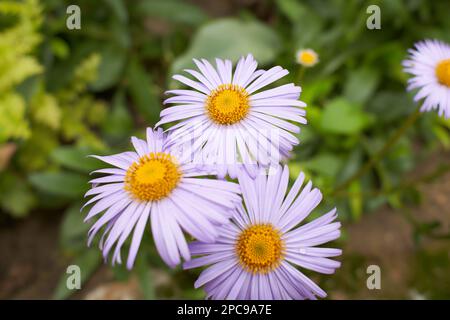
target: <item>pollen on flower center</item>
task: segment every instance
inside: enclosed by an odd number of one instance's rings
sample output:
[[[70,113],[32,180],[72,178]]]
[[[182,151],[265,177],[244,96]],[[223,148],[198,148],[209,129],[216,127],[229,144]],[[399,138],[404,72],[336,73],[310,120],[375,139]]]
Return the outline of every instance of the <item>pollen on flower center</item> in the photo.
[[[310,49],[302,49],[297,52],[297,62],[302,65],[306,67],[311,67],[318,63],[318,55],[314,50]]]
[[[237,255],[243,268],[253,273],[259,273],[263,274],[272,270],[278,266],[282,260],[284,248],[284,244],[281,238],[279,231],[275,229],[271,224],[258,224],[249,227],[242,232],[237,240],[236,247]]]
[[[155,201],[167,197],[173,189],[177,186],[181,176],[178,166],[171,155],[159,152],[160,153],[151,153],[142,157],[131,165],[126,174],[125,181],[125,189],[131,193],[136,199],[143,201]]]
[[[239,86],[230,84],[221,85],[209,94],[206,103],[207,112],[210,118],[216,123],[224,125],[230,125],[241,121],[247,114],[249,110],[249,103],[248,94],[244,89]]]
[[[315,57],[312,53],[308,52],[302,52],[300,55],[299,59],[304,63],[311,64],[315,62]]]
[[[439,62],[436,68],[435,73],[436,71],[436,76],[441,84],[445,85],[450,88],[450,59],[446,59]]]

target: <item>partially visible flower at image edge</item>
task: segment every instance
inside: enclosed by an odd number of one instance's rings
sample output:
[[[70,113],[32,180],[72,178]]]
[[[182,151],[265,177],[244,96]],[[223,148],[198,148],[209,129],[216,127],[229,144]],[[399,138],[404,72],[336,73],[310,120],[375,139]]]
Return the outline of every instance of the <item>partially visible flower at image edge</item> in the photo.
[[[196,178],[205,175],[197,166],[176,157],[176,151],[166,146],[167,135],[160,130],[154,131],[148,127],[146,141],[132,137],[132,141],[135,151],[106,156],[93,156],[96,158],[115,167],[92,172],[107,175],[91,180],[93,186],[85,195],[93,197],[83,207],[95,203],[86,215],[85,222],[103,213],[89,230],[88,246],[91,244],[96,234],[104,227],[103,235],[100,240],[99,245],[105,260],[115,244],[112,263],[121,263],[121,249],[126,239],[133,233],[126,267],[132,268],[145,229],[150,221],[155,245],[162,259],[172,268],[180,263],[181,256],[186,260],[190,260],[190,253],[182,229],[194,237],[206,242],[212,242],[219,236],[218,226],[228,222],[236,205],[241,201],[239,184],[211,179]]]
[[[341,223],[333,221],[337,218],[336,208],[318,218],[299,226],[322,200],[322,193],[309,182],[301,189],[306,176],[301,172],[290,190],[286,195],[289,179],[289,170],[286,165],[283,171],[280,166],[276,173],[268,176],[260,175],[254,180],[244,172],[238,174],[245,206],[239,206],[231,223],[222,226],[219,232],[220,236],[215,243],[193,242],[189,244],[192,256],[198,256],[183,264],[185,269],[208,266],[200,275],[195,284],[196,288],[203,286],[209,299],[313,299],[326,297],[326,293],[316,284],[294,266],[297,266],[324,274],[332,274],[340,266],[340,262],[330,259],[342,254],[341,249],[316,247],[339,238]]]
[[[423,112],[437,109],[439,116],[443,116],[448,119],[450,116],[450,45],[441,41],[435,40],[424,40],[415,44],[415,48],[409,50],[409,55],[407,59],[403,61],[404,71],[414,76],[408,80],[408,90],[419,89],[414,98],[415,102],[423,99],[423,103],[420,110]]]
[[[172,76],[174,79],[192,88],[188,90],[170,90],[165,93],[175,95],[167,99],[163,103],[176,105],[162,110],[161,119],[156,126],[176,121],[181,121],[167,130],[173,131],[170,142],[179,144],[193,140],[191,154],[200,155],[217,169],[219,177],[229,176],[235,179],[237,164],[243,164],[245,169],[254,177],[259,166],[267,167],[278,164],[283,158],[288,158],[292,149],[300,142],[294,134],[299,133],[300,128],[289,121],[305,124],[305,103],[299,100],[301,88],[291,83],[262,91],[261,89],[287,75],[288,71],[279,66],[265,70],[257,69],[258,62],[249,54],[238,61],[234,71],[230,60],[216,59],[216,68],[208,61],[204,59],[194,61],[199,71],[187,69],[186,72],[193,76],[195,80],[179,75]]]
[[[317,53],[314,50],[310,49],[301,49],[296,52],[296,62],[301,65],[305,67],[312,67],[316,65],[319,61],[319,57]]]

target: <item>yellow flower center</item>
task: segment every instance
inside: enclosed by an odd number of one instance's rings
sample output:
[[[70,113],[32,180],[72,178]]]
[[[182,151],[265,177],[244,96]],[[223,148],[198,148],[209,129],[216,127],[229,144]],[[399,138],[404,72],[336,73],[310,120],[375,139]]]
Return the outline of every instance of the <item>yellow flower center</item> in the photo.
[[[239,86],[231,84],[220,85],[220,86],[209,94],[206,103],[206,109],[209,116],[216,123],[223,125],[230,125],[240,121],[248,114],[249,108],[249,101],[248,94],[244,89]]]
[[[127,171],[125,179],[125,189],[131,193],[136,199],[143,201],[156,201],[166,197],[177,185],[181,177],[181,174],[176,163],[171,155],[158,152],[160,153],[151,153],[140,158],[139,161],[133,163]]]
[[[315,65],[318,61],[318,56],[315,51],[314,51],[310,49],[303,49],[305,50],[300,50],[297,54],[297,62],[302,65],[307,67],[311,67]]]
[[[441,84],[445,85],[450,88],[450,59],[445,59],[447,60],[440,61],[436,68],[435,73],[436,71],[436,76]]]
[[[259,273],[264,274],[278,267],[283,257],[284,245],[279,232],[270,224],[260,224],[251,226],[243,231],[238,238],[236,246],[237,255],[243,268],[253,273]]]

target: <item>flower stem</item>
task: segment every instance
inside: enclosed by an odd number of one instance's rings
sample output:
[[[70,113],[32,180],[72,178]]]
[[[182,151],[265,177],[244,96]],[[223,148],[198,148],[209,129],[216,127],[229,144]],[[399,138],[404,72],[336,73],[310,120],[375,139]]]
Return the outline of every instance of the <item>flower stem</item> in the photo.
[[[345,189],[349,186],[356,180],[360,178],[372,168],[373,168],[376,163],[383,158],[384,155],[388,152],[390,148],[394,146],[396,143],[403,135],[416,121],[420,115],[420,111],[417,109],[416,111],[410,114],[403,124],[397,130],[386,142],[384,146],[365,163],[357,172],[344,182],[337,187],[331,195],[335,195],[339,193]]]
[[[301,65],[298,70],[295,84],[298,85],[300,85],[303,79],[303,78],[305,71],[306,68]]]

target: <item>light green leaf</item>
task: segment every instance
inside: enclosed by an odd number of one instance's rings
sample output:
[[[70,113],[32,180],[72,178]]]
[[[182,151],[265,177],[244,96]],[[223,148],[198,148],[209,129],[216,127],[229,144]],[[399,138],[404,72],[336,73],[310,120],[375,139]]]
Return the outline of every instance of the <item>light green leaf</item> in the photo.
[[[322,153],[307,161],[304,161],[303,164],[307,169],[326,176],[335,177],[339,171],[342,165],[342,161],[337,155],[329,153]]]
[[[226,58],[235,61],[242,56],[251,53],[261,66],[274,60],[281,46],[278,36],[271,28],[257,21],[242,21],[235,19],[221,19],[207,24],[198,30],[187,52],[175,60],[172,66],[172,73],[176,73],[185,68],[193,66],[192,58],[203,58],[211,60],[215,58]]]
[[[330,77],[326,78],[321,78],[312,82],[308,82],[302,85],[302,89],[301,100],[308,104],[308,109],[311,104],[316,102],[319,99],[327,96],[333,88],[336,82],[335,78]]]
[[[349,191],[350,195],[349,198],[349,203],[351,211],[352,216],[355,221],[359,220],[362,214],[363,206],[363,200],[361,190],[361,185],[359,181],[354,181],[349,187]]]
[[[370,115],[361,110],[359,106],[351,103],[343,98],[337,98],[326,105],[321,117],[321,129],[325,132],[348,135],[357,134],[363,130],[371,123],[372,119]]]
[[[11,138],[17,139],[18,138],[25,138],[29,137],[30,133],[28,122],[25,118],[25,104],[21,96],[11,92],[4,95],[0,97],[0,143],[6,141]]]
[[[364,104],[371,96],[374,92],[379,82],[380,74],[375,70],[371,68],[367,67],[362,67],[364,68],[359,68],[351,72],[350,73],[345,85],[344,92],[345,97],[351,102]]]

